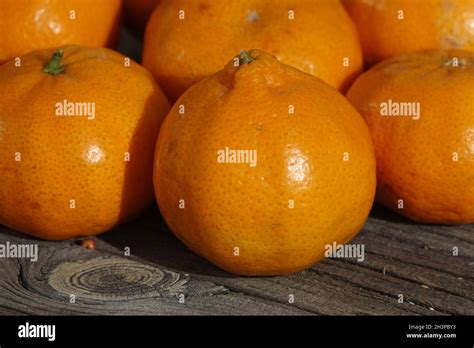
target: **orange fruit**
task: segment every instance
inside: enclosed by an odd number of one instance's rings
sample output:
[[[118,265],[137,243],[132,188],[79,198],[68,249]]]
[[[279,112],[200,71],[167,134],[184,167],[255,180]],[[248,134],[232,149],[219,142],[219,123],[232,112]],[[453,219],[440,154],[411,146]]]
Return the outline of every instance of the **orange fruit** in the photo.
[[[362,55],[356,29],[344,9],[339,0],[228,0],[224,1],[204,0],[164,0],[153,14],[146,29],[143,57],[143,64],[157,79],[170,99],[174,101],[189,87],[203,78],[218,71],[235,52],[251,47],[256,47],[277,56],[282,62],[319,77],[337,89],[345,90],[362,69]]]
[[[271,275],[286,274],[304,269],[323,257],[327,244],[347,242],[361,229],[371,208],[375,191],[375,159],[369,133],[361,117],[342,95],[321,80],[278,61],[275,57],[258,50],[253,50],[248,53],[244,52],[226,65],[224,69],[196,84],[181,96],[165,119],[158,138],[155,155],[154,179],[155,191],[161,213],[172,231],[191,249],[229,272],[246,275]]]
[[[460,50],[444,51],[430,50],[402,55],[380,63],[359,77],[349,91],[347,96],[363,116],[370,129],[374,144],[377,163],[378,187],[377,200],[386,206],[416,221],[449,224],[474,222],[474,53]]]
[[[140,35],[144,33],[145,28],[149,18],[154,10],[161,0],[124,0],[124,15],[125,25],[130,28],[136,33]]]
[[[154,146],[161,122],[169,108],[168,102],[151,76],[144,68],[133,62],[124,66],[125,56],[104,48],[86,48],[78,46],[67,46],[59,50],[39,50],[21,57],[21,66],[17,67],[14,60],[0,66],[0,90],[9,92],[0,94],[0,207],[0,223],[19,231],[45,239],[56,240],[101,233],[135,216],[153,200],[152,169]]]
[[[21,0],[0,0],[0,32],[2,36],[0,42],[0,63],[27,53],[34,50],[52,48],[70,44],[74,44],[97,47],[112,46],[118,40],[121,5],[121,0]]]
[[[371,64],[399,54],[425,49],[448,49],[453,48],[474,50],[474,0],[344,0],[344,3],[358,29],[366,63]]]

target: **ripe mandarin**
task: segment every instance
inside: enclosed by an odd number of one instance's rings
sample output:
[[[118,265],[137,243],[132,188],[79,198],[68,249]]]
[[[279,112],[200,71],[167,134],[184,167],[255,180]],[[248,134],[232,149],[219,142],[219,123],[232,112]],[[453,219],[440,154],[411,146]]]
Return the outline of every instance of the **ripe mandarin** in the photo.
[[[120,28],[121,0],[116,0],[0,0],[0,64],[12,58],[20,56],[34,50],[53,48],[65,45],[73,44],[97,47],[113,46],[117,42]]]
[[[474,0],[343,0],[346,8],[357,26],[366,62],[370,65],[385,59],[400,54],[425,49],[448,49],[452,48],[474,50]]]
[[[188,247],[225,270],[241,275],[273,275],[286,274],[302,270],[323,258],[326,244],[347,242],[361,229],[371,208],[375,191],[375,159],[369,133],[361,117],[342,95],[318,78],[279,62],[275,57],[258,50],[244,52],[226,65],[224,69],[194,85],[178,100],[164,122],[156,146],[154,174],[155,191],[160,210],[170,228]]]
[[[160,125],[169,108],[169,104],[152,77],[144,68],[133,62],[127,67],[125,57],[118,53],[104,48],[86,48],[78,46],[67,46],[59,50],[39,50],[21,57],[20,68],[10,61],[0,67],[0,114],[0,223],[19,231],[41,238],[55,240],[101,233],[137,215],[153,200],[152,171],[154,146]]]
[[[460,50],[438,51],[429,50],[401,55],[380,63],[359,77],[346,95],[366,121],[373,139],[377,163],[377,175],[378,183],[377,200],[386,206],[411,219],[422,222],[450,224],[474,222],[474,53]]]
[[[151,17],[146,30],[143,57],[143,64],[157,79],[170,99],[174,101],[189,87],[203,78],[218,71],[232,55],[247,47],[256,47],[277,56],[282,62],[319,77],[337,89],[345,90],[361,71],[363,63],[361,50],[356,29],[339,0],[228,0],[224,1],[206,0],[164,0]]]

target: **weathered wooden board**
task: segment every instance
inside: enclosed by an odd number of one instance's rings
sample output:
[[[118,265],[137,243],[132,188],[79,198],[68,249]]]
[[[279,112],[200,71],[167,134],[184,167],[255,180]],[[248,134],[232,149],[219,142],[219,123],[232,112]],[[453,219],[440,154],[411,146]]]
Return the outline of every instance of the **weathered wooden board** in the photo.
[[[318,314],[424,314],[429,315],[474,314],[474,225],[456,226],[434,226],[414,224],[376,206],[363,230],[353,242],[365,245],[365,259],[362,263],[354,259],[327,259],[302,272],[286,277],[237,277],[222,271],[190,251],[169,232],[155,207],[140,219],[97,237],[97,250],[87,250],[78,245],[77,241],[52,242],[40,241],[0,226],[0,243],[38,243],[40,255],[37,263],[22,259],[0,258],[0,314],[141,314],[145,315],[188,314],[220,315],[225,314],[295,315]],[[124,249],[129,247],[131,256],[124,256]],[[453,256],[453,248],[458,248],[459,255]],[[404,299],[403,303],[398,303],[400,293]],[[71,295],[75,295],[75,303],[71,303]]]

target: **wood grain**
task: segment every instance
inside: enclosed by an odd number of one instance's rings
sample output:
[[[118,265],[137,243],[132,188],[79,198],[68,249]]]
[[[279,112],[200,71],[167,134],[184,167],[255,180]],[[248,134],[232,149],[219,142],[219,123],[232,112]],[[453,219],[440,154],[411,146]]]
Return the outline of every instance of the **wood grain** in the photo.
[[[97,237],[97,250],[88,250],[80,247],[78,241],[50,242],[37,240],[0,226],[0,243],[38,243],[40,256],[36,263],[25,259],[0,259],[0,314],[62,314],[175,315],[179,314],[220,315],[256,314],[261,315],[358,314],[391,315],[412,314],[441,315],[474,314],[474,250],[474,225],[456,226],[433,226],[414,224],[379,207],[375,208],[361,233],[351,243],[364,244],[366,253],[364,263],[353,259],[327,259],[302,272],[286,277],[237,277],[222,271],[190,251],[169,232],[155,206],[140,219]],[[459,249],[459,256],[453,256],[453,246]],[[399,304],[399,294],[403,294],[404,302]],[[71,295],[75,295],[75,303],[71,303]],[[125,255],[125,250],[130,250],[130,256]]]
[[[20,244],[38,243],[40,254],[36,263],[25,259],[0,259],[0,314],[38,314],[42,315],[83,314],[151,315],[158,314],[253,314],[256,310],[271,314],[309,314],[296,308],[254,298],[233,292],[220,285],[207,281],[196,279],[187,274],[150,264],[133,256],[125,257],[123,253],[97,238],[97,249],[92,251],[82,248],[75,241],[55,242],[40,241],[1,227],[0,243],[10,242]],[[134,230],[135,223],[125,227]],[[75,303],[71,303],[71,295],[75,295]]]

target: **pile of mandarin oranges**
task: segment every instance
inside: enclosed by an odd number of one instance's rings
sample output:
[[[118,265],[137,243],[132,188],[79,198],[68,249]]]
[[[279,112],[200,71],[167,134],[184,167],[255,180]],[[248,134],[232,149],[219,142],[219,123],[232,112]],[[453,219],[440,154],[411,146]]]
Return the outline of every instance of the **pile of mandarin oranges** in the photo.
[[[303,270],[324,257],[325,244],[349,242],[363,227],[375,201],[418,224],[465,224],[474,223],[474,0],[225,0],[0,0],[0,224],[41,239],[60,240],[95,235],[137,218],[155,201],[169,229],[189,248],[228,272],[245,275],[281,275]],[[115,50],[125,29],[144,44],[140,62]]]

